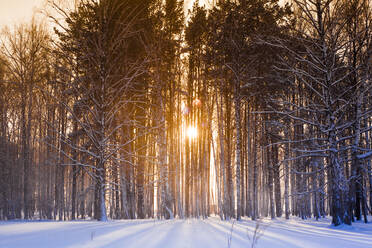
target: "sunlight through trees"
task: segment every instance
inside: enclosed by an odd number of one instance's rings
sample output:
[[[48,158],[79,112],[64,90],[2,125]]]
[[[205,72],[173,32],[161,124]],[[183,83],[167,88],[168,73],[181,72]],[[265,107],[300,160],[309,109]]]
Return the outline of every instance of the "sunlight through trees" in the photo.
[[[212,1],[205,7],[202,1],[195,1],[186,13],[183,0],[89,0],[73,1],[70,8],[63,7],[60,1],[49,0],[50,24],[39,24],[36,20],[3,31],[0,36],[0,219],[48,219],[63,220],[91,218],[103,221],[108,219],[181,218],[205,218],[216,214],[221,220],[240,219],[245,216],[253,219],[298,216],[304,219],[331,215],[333,225],[350,224],[357,219],[367,221],[372,208],[372,113],[371,109],[372,19],[371,1],[367,0],[294,0],[287,4],[274,0],[236,0]]]

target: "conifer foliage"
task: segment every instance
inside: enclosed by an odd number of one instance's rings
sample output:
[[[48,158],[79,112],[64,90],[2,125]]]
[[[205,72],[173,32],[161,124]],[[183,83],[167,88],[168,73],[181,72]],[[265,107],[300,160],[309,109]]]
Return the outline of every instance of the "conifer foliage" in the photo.
[[[286,4],[273,0],[221,0],[207,6],[195,0],[192,8],[186,11],[182,0],[75,0],[72,8],[67,8],[58,1],[49,1],[54,31],[36,21],[3,30],[0,41],[0,219],[48,219],[63,220],[91,218],[103,221],[110,219],[208,217],[214,213],[224,220],[246,216],[255,220],[261,217],[299,216],[303,219],[331,215],[333,225],[350,224],[357,219],[366,221],[372,207],[371,79],[372,51],[372,13],[370,0],[294,0]]]

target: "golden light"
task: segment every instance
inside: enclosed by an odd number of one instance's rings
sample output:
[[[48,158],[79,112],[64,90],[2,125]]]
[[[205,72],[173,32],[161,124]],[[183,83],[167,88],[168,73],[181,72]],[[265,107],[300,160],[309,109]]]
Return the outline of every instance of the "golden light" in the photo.
[[[201,105],[201,101],[199,99],[195,99],[193,102],[193,106],[197,107],[198,109]]]
[[[193,139],[197,137],[198,133],[197,128],[193,126],[189,126],[186,131],[187,136],[191,139]]]

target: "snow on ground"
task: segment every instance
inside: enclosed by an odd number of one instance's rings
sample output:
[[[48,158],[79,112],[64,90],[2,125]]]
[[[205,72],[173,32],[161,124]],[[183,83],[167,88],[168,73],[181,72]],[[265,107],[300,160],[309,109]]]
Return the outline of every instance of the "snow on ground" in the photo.
[[[248,236],[252,237],[256,223],[247,219],[238,222],[230,221],[220,221],[216,216],[205,220],[200,219],[176,220],[131,220],[100,222],[92,221],[70,221],[66,222],[48,221],[34,221],[24,222],[18,221],[0,222],[0,248],[37,247],[55,248],[59,247],[74,248],[96,248],[100,247],[115,248],[208,248],[227,248],[230,238],[232,248],[236,247],[251,247]],[[281,218],[274,220],[263,220],[260,225],[265,229],[263,236],[259,239],[256,247],[277,248],[306,247],[315,248],[330,247],[345,248],[372,247],[372,223],[366,224],[359,222],[351,226],[331,227],[329,218],[317,221],[313,220],[302,220],[295,218],[287,220]]]

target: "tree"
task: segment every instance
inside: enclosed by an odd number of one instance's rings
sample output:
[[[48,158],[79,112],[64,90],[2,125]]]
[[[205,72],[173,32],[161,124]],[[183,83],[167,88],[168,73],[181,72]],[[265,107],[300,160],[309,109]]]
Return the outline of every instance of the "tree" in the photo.
[[[32,217],[33,188],[30,179],[32,177],[33,169],[32,171],[33,160],[31,139],[32,135],[31,131],[32,127],[34,104],[34,94],[38,84],[41,80],[42,75],[44,68],[42,60],[42,56],[45,52],[46,44],[48,40],[46,28],[39,24],[38,25],[34,19],[29,26],[23,25],[15,26],[14,31],[5,30],[1,45],[2,56],[6,58],[5,63],[5,69],[8,74],[8,79],[19,94],[20,96],[20,116],[21,144],[22,154],[21,154],[23,169],[23,208],[24,218],[28,219]]]
[[[62,42],[58,44],[62,55],[68,56],[68,66],[73,70],[68,72],[67,79],[72,79],[62,82],[76,96],[72,106],[63,99],[59,99],[71,116],[75,123],[84,134],[90,144],[88,148],[75,142],[74,135],[67,137],[62,134],[62,142],[69,146],[72,150],[86,153],[90,158],[91,163],[76,161],[76,155],[65,154],[75,167],[77,165],[94,170],[92,175],[96,183],[95,208],[95,218],[105,221],[107,217],[105,202],[106,190],[112,182],[107,181],[108,175],[112,168],[120,164],[121,158],[116,155],[127,143],[133,140],[120,140],[119,144],[115,139],[116,132],[130,123],[118,119],[118,112],[130,103],[132,97],[130,93],[133,89],[134,84],[140,75],[144,73],[143,60],[135,60],[127,55],[130,48],[130,42],[137,36],[137,31],[133,29],[135,17],[133,10],[129,9],[127,2],[110,0],[106,1],[85,1],[80,4],[76,12],[69,13],[66,20],[68,26],[64,27],[64,32],[56,31]],[[75,126],[73,130],[79,129]]]
[[[325,168],[327,171],[330,196],[330,204],[333,225],[339,225],[343,223],[351,224],[351,217],[348,212],[345,204],[348,190],[348,185],[345,173],[346,160],[344,151],[350,148],[341,144],[348,139],[346,130],[351,129],[354,122],[345,118],[345,114],[349,110],[353,101],[353,95],[356,89],[356,85],[350,85],[347,80],[352,72],[345,69],[347,64],[345,51],[348,51],[352,42],[343,40],[343,32],[347,21],[340,18],[339,14],[343,6],[341,2],[335,1],[325,1],[319,0],[312,2],[296,0],[294,4],[298,14],[298,28],[294,34],[292,40],[285,43],[279,39],[275,39],[274,46],[285,50],[292,60],[285,59],[276,67],[280,71],[285,71],[292,75],[291,83],[293,87],[298,89],[300,93],[296,102],[290,102],[280,101],[282,106],[286,106],[285,110],[277,112],[299,123],[302,129],[301,133],[295,130],[296,133],[303,135],[296,140],[296,161],[309,158],[320,175]],[[295,172],[306,181],[306,172],[302,169]],[[323,169],[318,163],[317,156],[328,165]]]

